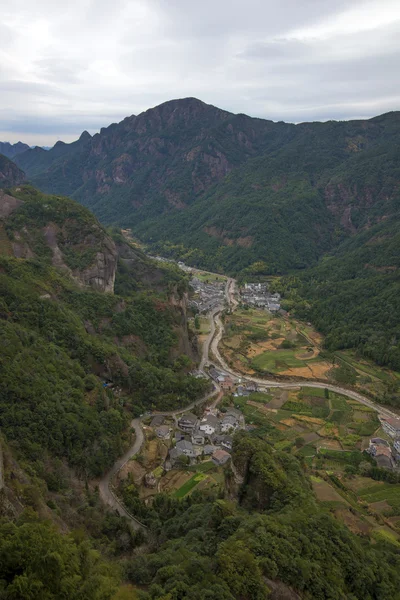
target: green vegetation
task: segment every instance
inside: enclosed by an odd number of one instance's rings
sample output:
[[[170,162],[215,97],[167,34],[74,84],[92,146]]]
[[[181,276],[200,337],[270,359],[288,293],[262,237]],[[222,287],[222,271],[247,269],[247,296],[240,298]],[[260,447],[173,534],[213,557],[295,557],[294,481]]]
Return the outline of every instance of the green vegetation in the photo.
[[[268,597],[268,580],[279,581],[295,590],[306,600],[329,597],[333,600],[376,598],[388,600],[398,594],[400,561],[396,544],[391,540],[376,536],[375,544],[353,534],[329,514],[329,510],[316,502],[309,479],[305,476],[297,460],[284,452],[272,452],[269,443],[242,433],[235,438],[233,458],[239,472],[248,474],[237,504],[209,493],[201,495],[195,491],[181,500],[165,496],[156,496],[151,509],[153,516],[151,527],[153,535],[157,534],[160,542],[157,546],[126,561],[125,572],[128,580],[146,590],[141,597],[161,600],[167,596],[203,600],[207,598],[253,600]]]
[[[177,498],[183,498],[197,486],[200,482],[204,480],[207,476],[200,472],[193,476],[175,492],[174,497]]]

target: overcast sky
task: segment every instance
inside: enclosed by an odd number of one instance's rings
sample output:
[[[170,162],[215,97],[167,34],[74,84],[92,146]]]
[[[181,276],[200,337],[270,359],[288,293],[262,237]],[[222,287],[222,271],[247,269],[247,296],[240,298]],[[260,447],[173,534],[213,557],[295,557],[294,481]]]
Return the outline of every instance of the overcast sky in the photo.
[[[14,0],[3,7],[0,16],[0,140],[24,141],[30,144],[52,144],[59,139],[72,142],[85,129],[93,133],[102,127],[170,99],[192,96],[228,110],[266,118],[293,122],[368,117],[400,108],[400,0],[67,0]]]

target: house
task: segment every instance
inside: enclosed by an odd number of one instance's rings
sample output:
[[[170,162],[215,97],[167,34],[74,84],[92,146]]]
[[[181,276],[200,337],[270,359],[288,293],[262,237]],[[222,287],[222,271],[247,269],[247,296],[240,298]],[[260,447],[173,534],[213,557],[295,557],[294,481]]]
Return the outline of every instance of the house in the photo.
[[[221,386],[223,390],[231,390],[233,387],[234,383],[232,379],[228,377],[227,377],[221,382]]]
[[[379,467],[384,468],[393,469],[393,463],[392,454],[391,450],[390,445],[386,440],[379,438],[372,438],[370,441],[368,451],[375,459]]]
[[[221,444],[222,448],[228,451],[231,451],[232,449],[233,440],[232,436],[226,435],[224,436],[222,436]]]
[[[216,381],[220,375],[220,373],[213,367],[212,366],[209,370],[209,373],[210,377]]]
[[[398,418],[384,418],[382,417],[380,418],[382,426],[385,432],[389,434],[390,436],[395,438],[400,437],[400,419]]]
[[[175,433],[175,443],[176,443],[184,439],[185,439],[185,434],[183,432],[177,431]]]
[[[230,458],[230,454],[224,450],[220,449],[217,449],[212,456],[212,460],[217,466],[221,466],[225,464]]]
[[[204,432],[200,431],[194,431],[192,434],[192,443],[196,445],[204,445],[205,441],[205,436]]]
[[[161,426],[156,428],[156,433],[157,437],[161,439],[165,439],[165,440],[170,438],[170,430],[169,426],[165,425],[163,425]]]
[[[242,419],[243,419],[243,415],[241,411],[238,409],[233,407],[229,407],[226,411],[225,416],[231,416],[235,417],[238,421]]]
[[[175,448],[179,453],[189,457],[192,458],[195,456],[195,451],[194,453],[193,445],[190,441],[184,440],[181,441],[177,443]]]
[[[209,436],[213,434],[220,429],[219,428],[220,423],[218,418],[210,414],[203,418],[201,422],[200,421],[199,429],[207,435]]]
[[[259,389],[258,388],[257,384],[253,382],[250,382],[246,384],[245,389],[249,392],[255,392]]]
[[[155,428],[160,426],[163,425],[165,418],[163,415],[155,415],[150,424],[150,427]]]
[[[210,444],[206,444],[203,449],[203,454],[206,455],[212,455],[217,449],[214,445]]]
[[[179,419],[178,424],[181,429],[185,431],[192,431],[195,427],[198,420],[196,416],[192,413],[186,413]]]
[[[237,428],[238,427],[238,423],[237,419],[233,416],[232,415],[228,415],[223,418],[221,425],[221,431],[222,433],[226,433]]]
[[[400,438],[399,438],[394,441],[394,448],[399,455],[400,455]]]

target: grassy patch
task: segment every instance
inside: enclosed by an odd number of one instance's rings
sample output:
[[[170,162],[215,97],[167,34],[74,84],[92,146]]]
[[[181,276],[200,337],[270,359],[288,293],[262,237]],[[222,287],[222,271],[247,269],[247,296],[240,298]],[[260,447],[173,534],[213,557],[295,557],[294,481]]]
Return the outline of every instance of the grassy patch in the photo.
[[[177,490],[174,493],[174,497],[180,499],[184,497],[202,481],[208,477],[203,473],[199,472],[194,475]]]

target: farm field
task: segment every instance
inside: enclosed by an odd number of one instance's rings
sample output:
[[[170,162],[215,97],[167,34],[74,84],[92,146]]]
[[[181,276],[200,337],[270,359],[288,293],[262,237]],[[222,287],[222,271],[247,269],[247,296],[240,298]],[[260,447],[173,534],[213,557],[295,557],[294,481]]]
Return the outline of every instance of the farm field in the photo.
[[[376,536],[398,543],[400,528],[400,520],[396,521],[395,517],[400,515],[400,484],[382,483],[361,475],[366,465],[372,464],[372,459],[362,451],[368,446],[370,437],[381,431],[376,412],[355,401],[321,388],[300,388],[296,390],[273,390],[268,394],[253,393],[248,397],[235,397],[234,402],[244,413],[247,425],[252,434],[268,440],[276,450],[285,451],[297,456],[311,474],[312,485],[317,498],[355,533]]]
[[[213,282],[225,282],[227,278],[226,276],[213,273],[209,273],[201,271],[193,271],[193,275],[199,279],[199,280],[212,283]]]
[[[226,318],[224,335],[220,347],[228,363],[237,370],[245,374],[259,374],[289,377],[299,377],[347,384],[374,395],[378,401],[390,387],[397,386],[400,393],[400,374],[381,367],[363,358],[358,357],[352,350],[338,351],[328,357],[322,354],[323,338],[309,323],[305,323],[289,316],[271,315],[268,311],[241,307]]]

